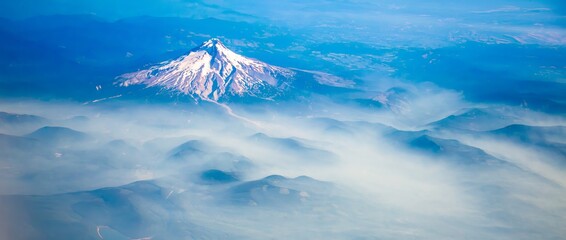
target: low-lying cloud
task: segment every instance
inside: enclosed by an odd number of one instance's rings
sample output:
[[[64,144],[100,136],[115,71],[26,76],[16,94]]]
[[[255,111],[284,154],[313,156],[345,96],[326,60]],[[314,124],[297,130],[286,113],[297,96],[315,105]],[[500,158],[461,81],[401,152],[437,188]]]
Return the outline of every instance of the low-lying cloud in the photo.
[[[426,124],[471,107],[456,93],[424,85],[411,88],[404,113],[387,107],[369,111],[364,107],[333,103],[324,99],[310,107],[327,106],[304,115],[298,103],[281,103],[276,112],[257,104],[254,109],[233,105],[234,112],[260,124],[255,125],[229,115],[215,104],[189,105],[149,104],[115,101],[89,105],[65,102],[2,102],[0,111],[45,117],[47,122],[31,123],[11,132],[21,121],[2,126],[2,151],[2,182],[0,190],[4,200],[38,194],[55,198],[65,196],[60,203],[48,203],[53,207],[61,206],[58,214],[75,214],[98,219],[93,222],[81,221],[86,226],[102,228],[102,234],[115,234],[132,238],[151,233],[164,237],[184,236],[187,232],[169,233],[163,225],[150,229],[140,229],[140,225],[108,221],[103,213],[90,212],[94,208],[114,206],[107,197],[101,188],[118,187],[125,195],[116,199],[136,207],[124,211],[147,221],[180,221],[175,227],[191,224],[202,225],[210,235],[217,229],[224,234],[246,238],[278,237],[282,236],[304,238],[304,233],[288,229],[301,229],[315,236],[332,238],[373,237],[435,239],[466,235],[476,238],[517,239],[536,237],[557,238],[565,233],[558,226],[564,219],[565,185],[560,176],[564,175],[562,153],[556,139],[547,139],[532,149],[521,147],[511,138],[486,131],[480,132],[445,129],[415,132],[396,130],[401,127],[418,125],[427,130]],[[499,160],[494,163],[474,162],[463,164],[454,155],[444,154],[450,151],[472,159],[473,147]],[[279,224],[284,219],[303,219],[284,223],[269,233],[259,233],[253,229],[258,220],[265,227]],[[147,195],[148,186],[126,185],[138,181],[149,181],[160,189],[160,196]],[[103,206],[84,200],[71,192],[79,192],[106,200]],[[328,219],[338,235],[326,231],[313,219]],[[23,206],[32,208],[49,198],[38,197],[36,202],[25,200]],[[179,219],[167,213],[173,209],[186,213],[188,217]],[[36,232],[53,231],[40,224],[31,224]],[[140,209],[154,209],[161,220],[155,220],[156,215],[147,215]],[[220,224],[221,217],[205,218],[210,212],[229,220]],[[42,214],[36,218],[51,219],[56,216]],[[285,178],[265,177],[279,174]],[[556,116],[554,123],[564,123]],[[66,203],[75,210],[65,210]],[[316,180],[303,179],[299,176],[307,176]]]

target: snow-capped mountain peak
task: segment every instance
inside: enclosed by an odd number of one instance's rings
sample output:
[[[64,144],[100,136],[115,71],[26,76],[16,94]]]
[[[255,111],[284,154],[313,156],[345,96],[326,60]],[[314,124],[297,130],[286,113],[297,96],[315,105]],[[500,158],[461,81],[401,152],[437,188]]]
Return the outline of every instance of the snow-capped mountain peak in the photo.
[[[159,87],[206,100],[217,101],[226,96],[250,96],[268,99],[278,95],[289,86],[289,81],[294,77],[294,72],[287,69],[270,65],[257,60],[242,56],[230,50],[217,38],[213,38],[202,43],[199,47],[192,49],[189,53],[174,60],[165,62],[147,69],[119,76],[121,86],[126,86],[138,84],[143,84],[149,87]]]
[[[222,43],[219,38],[212,38],[202,43],[200,47],[197,48],[201,49],[208,49],[215,50],[218,48],[229,51]]]

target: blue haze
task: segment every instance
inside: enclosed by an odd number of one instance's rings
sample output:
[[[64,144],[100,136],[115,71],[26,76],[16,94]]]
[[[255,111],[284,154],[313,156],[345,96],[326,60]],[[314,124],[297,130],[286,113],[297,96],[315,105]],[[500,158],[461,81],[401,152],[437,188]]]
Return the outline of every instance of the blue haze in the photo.
[[[111,1],[23,0],[0,2],[0,239],[564,239],[566,232],[566,5],[559,1],[411,1],[319,0],[245,1],[207,0]],[[180,57],[210,38],[218,38],[235,53],[298,72],[289,90],[270,100],[234,95],[217,104],[156,87],[136,86],[120,87],[117,76]],[[337,79],[348,84],[342,86],[323,84]]]

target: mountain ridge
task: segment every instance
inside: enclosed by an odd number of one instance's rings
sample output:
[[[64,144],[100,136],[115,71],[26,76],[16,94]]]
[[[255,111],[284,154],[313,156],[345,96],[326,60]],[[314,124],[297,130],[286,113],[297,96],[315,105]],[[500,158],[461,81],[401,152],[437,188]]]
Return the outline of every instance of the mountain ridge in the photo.
[[[196,99],[211,101],[217,101],[229,96],[248,96],[266,99],[270,99],[281,94],[284,90],[288,88],[295,75],[294,71],[284,68],[270,65],[255,59],[245,57],[230,50],[217,38],[211,38],[182,56],[174,60],[164,62],[146,69],[117,76],[119,85],[125,87],[142,84],[148,87],[158,87],[191,96]]]

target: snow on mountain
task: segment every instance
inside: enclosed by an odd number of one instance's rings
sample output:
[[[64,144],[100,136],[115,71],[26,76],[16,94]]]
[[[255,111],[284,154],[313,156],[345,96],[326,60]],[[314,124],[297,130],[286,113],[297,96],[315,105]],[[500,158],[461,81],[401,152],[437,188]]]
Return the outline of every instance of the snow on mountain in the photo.
[[[378,102],[389,109],[393,112],[399,114],[405,114],[410,112],[410,104],[409,99],[414,98],[413,94],[407,90],[402,88],[395,87],[387,90],[388,91],[378,93],[372,100]]]
[[[118,77],[120,85],[126,87],[131,85],[142,84],[151,87],[160,87],[167,90],[171,90],[205,100],[217,101],[225,96],[249,96],[267,99],[273,98],[290,86],[290,81],[294,78],[295,72],[284,68],[270,65],[254,59],[244,57],[228,49],[217,38],[212,38],[180,58],[162,63],[144,70],[125,74]]]

